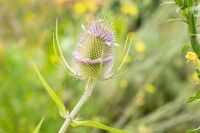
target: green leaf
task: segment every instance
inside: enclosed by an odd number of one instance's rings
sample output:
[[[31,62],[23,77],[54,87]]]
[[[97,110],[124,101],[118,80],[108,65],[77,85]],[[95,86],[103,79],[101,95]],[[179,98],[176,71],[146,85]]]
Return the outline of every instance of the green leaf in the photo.
[[[116,69],[115,71],[114,69],[114,72],[104,79],[102,80],[107,80],[115,76],[116,73],[120,70],[124,63],[127,57],[132,43],[132,39],[128,37],[130,36],[128,35],[126,39],[124,48],[123,49],[122,54],[119,65],[118,66]],[[128,40],[130,40],[129,43],[128,45]]]
[[[175,1],[179,7],[182,7],[183,5],[183,1],[181,0],[175,0]]]
[[[69,70],[69,74],[71,72],[73,76],[74,72],[72,68],[71,68],[65,59],[63,53],[62,53],[58,38],[58,18],[56,21],[56,34],[55,35],[58,48],[59,52],[59,53],[61,56],[62,60],[66,66]],[[54,38],[53,36],[53,40],[54,50],[55,54],[57,54],[54,42]],[[59,58],[58,57],[58,59],[59,59]],[[62,64],[62,63],[61,62],[61,64]]]
[[[37,126],[33,132],[34,133],[39,133],[40,128],[44,120],[44,116]]]
[[[196,72],[199,79],[200,79],[200,70],[198,69],[196,69]]]
[[[192,46],[189,45],[184,45],[181,50],[180,53],[181,56],[183,53],[184,52]]]
[[[199,89],[195,95],[188,98],[186,102],[192,102],[196,100],[200,99],[200,91]]]
[[[186,132],[187,133],[199,133],[200,131],[200,127],[199,127],[195,129],[191,129]]]
[[[74,121],[70,124],[74,127],[79,126],[85,126],[94,127],[109,131],[116,133],[129,133],[129,132],[121,130],[114,128],[101,124],[94,121]]]
[[[33,66],[38,76],[44,87],[51,97],[56,104],[59,110],[59,113],[61,117],[66,118],[69,114],[69,113],[66,109],[63,102],[62,101],[51,88],[48,84],[44,79],[38,69],[34,62],[31,60]]]

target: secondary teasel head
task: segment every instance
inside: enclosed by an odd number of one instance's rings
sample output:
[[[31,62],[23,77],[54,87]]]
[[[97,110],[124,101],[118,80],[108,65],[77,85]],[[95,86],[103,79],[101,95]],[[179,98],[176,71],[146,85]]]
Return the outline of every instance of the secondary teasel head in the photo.
[[[72,52],[73,60],[74,62],[73,67],[70,67],[66,61],[61,51],[59,44],[57,30],[57,23],[56,26],[56,38],[58,49],[62,59],[60,60],[59,56],[56,49],[55,43],[54,42],[54,47],[55,53],[60,61],[61,61],[61,66],[63,62],[67,68],[67,70],[63,65],[62,67],[64,70],[73,76],[77,78],[84,79],[92,79],[107,80],[113,77],[120,69],[125,61],[129,51],[131,43],[131,40],[129,44],[128,41],[128,36],[125,43],[124,48],[122,51],[122,56],[121,60],[119,64],[116,68],[114,72],[110,73],[112,66],[113,56],[112,51],[114,46],[119,45],[115,43],[115,32],[113,26],[114,19],[104,14],[104,15],[91,23],[85,28],[82,24],[83,32],[78,43],[77,44],[76,49]]]
[[[113,59],[112,50],[115,43],[115,38],[114,31],[112,27],[111,20],[102,19],[98,19],[98,20],[91,22],[87,28],[83,26],[82,26],[84,31],[76,48],[74,52],[73,53],[74,65],[74,69],[79,77],[84,79],[89,78],[98,79],[105,78],[107,73],[110,69],[111,63]]]

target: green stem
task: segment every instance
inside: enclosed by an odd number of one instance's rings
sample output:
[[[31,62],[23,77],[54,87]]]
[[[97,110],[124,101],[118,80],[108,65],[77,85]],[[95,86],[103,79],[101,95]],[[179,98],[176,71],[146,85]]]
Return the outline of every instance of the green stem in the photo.
[[[190,35],[189,35],[193,51],[197,54],[198,58],[200,58],[200,45],[197,39],[197,36],[198,32],[197,34],[196,21],[197,21],[195,17],[194,16],[195,12],[193,11],[189,11],[187,19],[188,21],[188,23]],[[188,6],[190,7],[194,7],[196,6],[194,0],[189,0]]]
[[[197,54],[198,58],[200,57],[200,47],[199,43],[197,39],[197,35],[196,22],[194,17],[194,13],[189,13],[188,18],[188,22],[189,26],[190,36],[189,34],[190,38],[191,44],[194,52]]]
[[[86,84],[85,91],[83,95],[77,104],[69,115],[66,119],[59,131],[59,133],[64,133],[77,114],[78,112],[81,108],[86,101],[87,103],[87,101],[91,95],[92,94],[93,84],[93,79],[88,79],[87,83]]]

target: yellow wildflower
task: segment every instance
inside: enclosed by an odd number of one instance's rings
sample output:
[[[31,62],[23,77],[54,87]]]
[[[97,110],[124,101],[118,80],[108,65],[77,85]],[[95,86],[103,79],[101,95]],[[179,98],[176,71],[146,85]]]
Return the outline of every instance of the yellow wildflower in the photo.
[[[139,133],[152,133],[152,130],[150,128],[143,124],[139,124],[137,128]]]
[[[29,12],[28,11],[25,15],[25,21],[28,25],[29,24],[32,22],[33,22],[34,16],[35,15]]]
[[[146,85],[145,89],[147,92],[151,94],[155,93],[156,89],[155,86],[154,86],[151,84],[147,85]]]
[[[145,101],[143,97],[138,97],[135,102],[135,104],[139,106],[143,106],[145,103]]]
[[[49,57],[49,60],[54,63],[58,61],[57,57],[53,54]]]
[[[187,52],[186,56],[184,57],[188,60],[192,60],[190,61],[196,62],[198,59],[197,55],[193,52]]]
[[[128,81],[124,79],[122,79],[121,81],[120,79],[119,86],[121,89],[124,89],[128,87]]]
[[[3,56],[4,52],[5,48],[4,50],[3,44],[0,43],[0,58]]]
[[[128,34],[130,38],[131,39],[135,40],[136,38],[136,33],[134,32],[129,32]]]
[[[195,71],[192,75],[192,79],[195,81],[199,81],[199,79],[196,72]]]
[[[130,63],[132,59],[131,56],[128,55],[126,58],[125,62],[123,62],[127,64]]]
[[[83,14],[86,10],[86,4],[83,4],[85,3],[80,1],[78,2],[74,5],[74,11],[78,14]]]
[[[121,12],[125,14],[128,14],[132,16],[136,16],[138,14],[138,10],[137,6],[133,5],[125,5],[121,7]]]
[[[142,42],[138,42],[135,46],[136,51],[141,53],[145,51],[146,49],[146,47],[144,43]]]
[[[86,6],[89,11],[95,12],[97,10],[97,6],[95,2],[93,1],[95,0],[85,0]]]

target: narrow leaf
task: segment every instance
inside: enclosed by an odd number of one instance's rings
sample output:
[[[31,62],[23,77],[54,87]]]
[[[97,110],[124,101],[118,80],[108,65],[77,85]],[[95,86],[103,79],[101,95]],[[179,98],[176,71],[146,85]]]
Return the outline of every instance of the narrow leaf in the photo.
[[[69,70],[71,73],[75,73],[71,67],[69,65],[65,59],[63,54],[62,53],[61,49],[58,38],[58,18],[56,21],[56,34],[55,35],[58,48],[60,54],[62,59],[66,66]],[[53,41],[53,43],[54,43],[54,42]]]
[[[34,133],[39,133],[40,128],[44,120],[44,116],[37,126],[33,132]]]
[[[129,132],[114,128],[104,125],[94,121],[74,121],[70,124],[74,127],[79,126],[85,126],[94,127],[109,131],[116,133],[129,133]]]
[[[180,53],[181,56],[183,53],[184,52],[192,46],[186,45],[184,45],[181,50]]]
[[[51,88],[48,84],[44,79],[38,69],[34,62],[31,60],[33,66],[38,76],[44,87],[51,97],[56,104],[59,110],[59,113],[61,117],[66,118],[66,115],[67,117],[69,113],[66,109],[63,102],[62,101]]]
[[[55,43],[54,34],[53,35],[53,46],[54,52],[56,57],[60,63],[62,70],[68,74],[70,75],[74,75],[68,70],[67,70],[63,64],[62,60],[63,62],[62,58],[61,60],[57,52]],[[60,67],[59,67],[56,65],[59,69]],[[54,62],[54,64],[55,64],[55,63]]]
[[[188,98],[186,102],[192,102],[196,100],[200,99],[200,91],[199,89],[195,95]]]
[[[191,129],[186,132],[187,133],[199,133],[200,131],[200,127],[199,127],[195,129]]]
[[[170,19],[166,20],[166,22],[177,21],[183,22],[187,23],[187,21],[182,19]]]
[[[181,0],[175,0],[175,1],[179,7],[182,7],[183,5],[183,1]]]
[[[159,5],[162,6],[168,4],[175,4],[175,2],[173,1],[170,1],[162,3]]]
[[[131,38],[129,43],[128,45],[129,36],[130,35],[128,35],[125,42],[125,45],[123,49],[121,58],[120,62],[118,66],[114,72],[104,79],[101,80],[107,80],[115,76],[116,73],[120,70],[124,63],[127,57],[132,43],[132,39]]]

